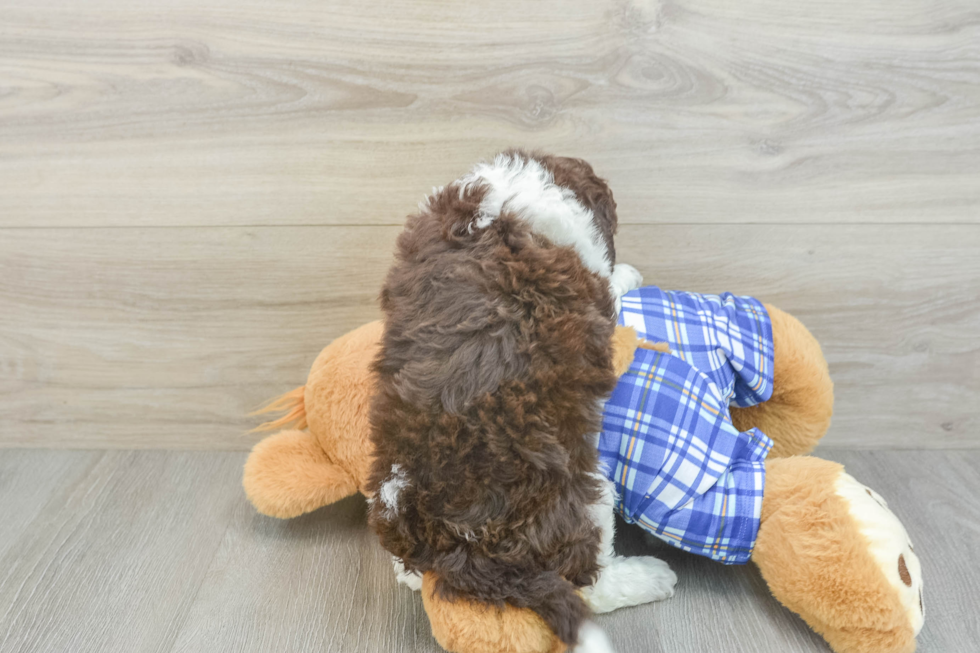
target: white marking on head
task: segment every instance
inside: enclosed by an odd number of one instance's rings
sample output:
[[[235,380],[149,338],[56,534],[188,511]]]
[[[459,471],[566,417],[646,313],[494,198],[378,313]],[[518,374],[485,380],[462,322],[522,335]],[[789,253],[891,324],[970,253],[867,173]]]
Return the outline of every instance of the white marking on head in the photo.
[[[572,247],[589,270],[608,278],[613,272],[605,241],[595,223],[593,213],[579,202],[572,190],[555,184],[552,174],[537,160],[516,155],[499,154],[491,163],[481,163],[459,181],[461,198],[471,184],[483,182],[489,187],[481,203],[477,217],[468,227],[469,231],[486,228],[506,209],[523,218],[535,233],[545,236],[556,245]]]
[[[398,463],[392,465],[390,474],[382,484],[379,490],[379,498],[384,507],[384,517],[389,520],[396,515],[399,509],[398,504],[399,496],[402,490],[409,485],[409,481],[404,471]]]

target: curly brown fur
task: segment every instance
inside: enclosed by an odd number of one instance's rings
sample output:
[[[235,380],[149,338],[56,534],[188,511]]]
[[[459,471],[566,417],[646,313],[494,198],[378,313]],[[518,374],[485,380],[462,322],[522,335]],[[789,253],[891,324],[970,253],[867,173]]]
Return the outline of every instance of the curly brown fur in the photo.
[[[488,185],[455,183],[436,193],[417,215],[411,217],[397,243],[396,260],[383,287],[381,301],[386,320],[381,350],[375,364],[379,387],[371,408],[372,439],[377,452],[368,487],[374,496],[369,516],[385,548],[403,560],[408,570],[438,574],[440,596],[532,608],[565,643],[573,644],[588,609],[575,589],[595,581],[600,535],[587,510],[598,498],[596,450],[592,438],[600,427],[601,402],[615,386],[611,347],[614,307],[607,279],[587,269],[571,247],[560,247],[530,229],[525,215],[503,210],[486,228],[472,229]],[[611,194],[585,163],[554,157],[537,157],[605,226],[610,238],[617,222]]]

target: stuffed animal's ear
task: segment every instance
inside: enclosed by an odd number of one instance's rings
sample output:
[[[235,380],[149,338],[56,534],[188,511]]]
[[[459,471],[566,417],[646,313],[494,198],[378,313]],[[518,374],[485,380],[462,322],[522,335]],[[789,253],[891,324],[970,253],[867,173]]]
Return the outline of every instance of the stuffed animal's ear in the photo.
[[[288,518],[295,517],[340,500],[357,492],[357,484],[346,470],[332,463],[320,445],[309,432],[290,430],[280,432],[264,439],[253,448],[244,468],[243,485],[249,499],[260,513],[277,518]]]
[[[613,361],[614,373],[618,377],[625,373],[629,368],[633,361],[636,349],[641,348],[648,349],[665,353],[670,353],[668,343],[655,343],[639,338],[635,329],[631,327],[617,326],[613,336]]]
[[[430,572],[423,575],[422,599],[434,636],[440,645],[451,653],[566,653],[567,648],[536,613],[529,609],[509,606],[497,607],[458,598],[451,602],[441,598],[436,591],[436,576]]]
[[[636,349],[640,341],[635,330],[631,327],[617,326],[614,333],[612,342],[613,348],[613,361],[614,373],[618,377],[625,373],[631,364],[634,358]]]

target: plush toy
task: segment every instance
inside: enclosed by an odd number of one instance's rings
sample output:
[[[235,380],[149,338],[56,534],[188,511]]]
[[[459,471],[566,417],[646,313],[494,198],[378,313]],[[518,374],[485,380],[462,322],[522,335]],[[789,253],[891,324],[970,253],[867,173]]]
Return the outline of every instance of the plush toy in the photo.
[[[856,481],[835,463],[807,456],[827,429],[832,411],[832,387],[820,346],[798,320],[774,307],[737,297],[668,293],[648,286],[624,297],[621,324],[614,338],[614,365],[622,380],[606,407],[604,428],[617,434],[599,439],[600,456],[620,487],[620,514],[671,544],[729,563],[754,561],[777,599],[800,616],[839,653],[904,653],[913,651],[923,617],[920,566],[904,529],[880,496]],[[372,458],[367,412],[373,388],[370,367],[382,334],[381,322],[372,322],[332,342],[315,360],[306,385],[282,396],[261,412],[284,411],[288,414],[259,428],[289,428],[258,442],[246,463],[243,482],[248,497],[261,513],[280,518],[296,517],[363,490]],[[646,423],[633,417],[625,398],[645,393],[658,400],[682,403],[696,394],[707,417],[728,397],[736,405],[723,407],[711,428],[731,436],[725,463],[714,471],[714,481],[702,478],[712,466],[707,463],[698,475],[700,490],[669,499],[671,490],[633,493],[630,478],[643,471],[636,445],[673,447],[669,424],[662,444],[630,435]],[[560,653],[566,649],[533,611],[511,607],[497,608],[462,600],[447,603],[434,594],[434,579],[427,573],[421,583],[422,599],[436,640],[454,653]],[[707,510],[711,532],[693,527],[699,515],[699,503],[726,506]],[[757,501],[753,519],[746,519],[745,506]],[[643,488],[656,486],[656,472],[651,479],[641,477]],[[725,358],[725,365],[715,365],[716,354]]]

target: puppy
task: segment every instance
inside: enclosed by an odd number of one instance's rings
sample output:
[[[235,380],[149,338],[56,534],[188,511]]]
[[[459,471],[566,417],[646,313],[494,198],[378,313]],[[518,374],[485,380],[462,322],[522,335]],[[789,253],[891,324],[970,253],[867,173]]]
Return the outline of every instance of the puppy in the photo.
[[[375,368],[378,389],[371,406],[371,435],[376,451],[368,489],[371,493],[370,520],[385,547],[409,574],[435,571],[440,595],[529,608],[537,612],[565,644],[591,650],[608,649],[599,630],[582,627],[590,611],[579,589],[592,586],[611,555],[612,496],[597,466],[596,442],[602,403],[616,385],[610,357],[618,296],[640,281],[630,266],[614,266],[617,219],[612,192],[583,160],[510,151],[433,193],[408,220],[380,297],[386,325]]]

